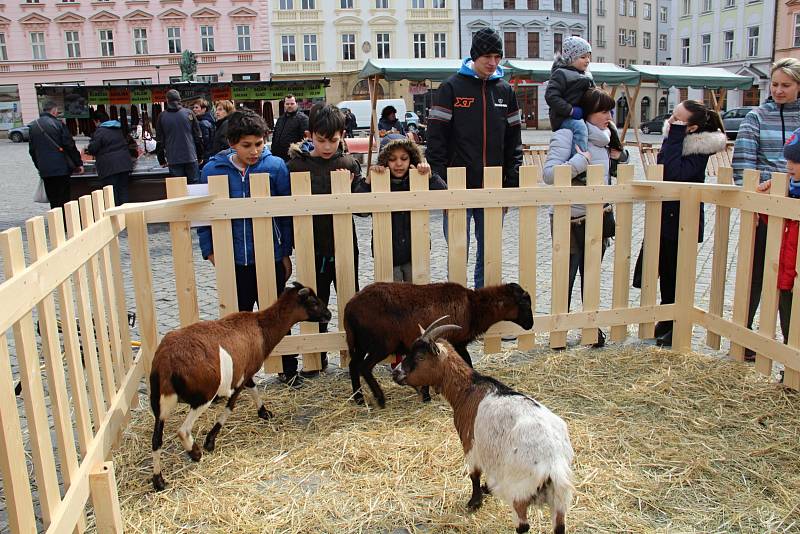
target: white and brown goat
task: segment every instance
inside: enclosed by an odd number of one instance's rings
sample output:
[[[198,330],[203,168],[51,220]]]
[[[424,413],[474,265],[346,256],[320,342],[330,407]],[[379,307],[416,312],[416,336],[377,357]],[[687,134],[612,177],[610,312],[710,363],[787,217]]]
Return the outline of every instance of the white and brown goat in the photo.
[[[153,461],[153,486],[158,491],[166,487],[161,471],[161,452],[164,424],[179,402],[190,404],[190,411],[177,433],[192,460],[200,461],[202,453],[192,434],[192,428],[197,419],[210,405],[216,396],[229,398],[225,409],[206,437],[204,448],[210,452],[214,450],[216,437],[233,409],[242,389],[247,388],[256,402],[259,418],[268,419],[272,417],[257,391],[252,378],[278,343],[295,323],[302,321],[325,322],[330,321],[331,313],[311,288],[296,284],[286,289],[272,306],[257,312],[238,312],[217,320],[199,322],[166,334],[156,350],[150,376],[150,402],[156,420],[152,439]]]
[[[452,407],[454,420],[464,451],[472,483],[472,495],[467,507],[473,511],[481,506],[483,493],[491,493],[512,507],[517,523],[516,533],[529,531],[527,512],[529,505],[549,505],[553,519],[554,534],[565,533],[565,517],[571,502],[573,490],[571,464],[574,456],[566,423],[534,399],[515,391],[496,380],[482,375],[470,368],[447,341],[439,338],[447,332],[461,327],[454,325],[435,326],[443,317],[430,325],[415,342],[404,361],[393,371],[393,378],[398,384],[418,387],[427,385],[442,393]],[[481,487],[481,475],[486,476],[486,485]]]

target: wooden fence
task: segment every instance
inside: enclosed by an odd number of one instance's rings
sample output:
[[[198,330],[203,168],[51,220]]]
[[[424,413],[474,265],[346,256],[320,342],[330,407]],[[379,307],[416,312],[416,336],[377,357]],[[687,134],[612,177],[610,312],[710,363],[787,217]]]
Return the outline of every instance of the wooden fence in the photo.
[[[117,532],[122,530],[110,451],[127,422],[142,377],[146,375],[160,335],[146,226],[153,223],[169,223],[180,325],[200,319],[190,221],[209,221],[213,229],[219,314],[233,313],[237,307],[230,220],[252,217],[260,302],[268,304],[276,298],[272,244],[272,216],[294,217],[296,277],[302,283],[314,287],[312,215],[333,214],[336,254],[339,317],[355,288],[352,225],[352,213],[372,213],[375,281],[392,279],[391,211],[412,211],[413,277],[418,284],[430,281],[429,210],[448,209],[448,279],[467,284],[466,208],[485,208],[485,284],[501,283],[503,207],[519,207],[519,283],[530,292],[536,310],[536,287],[550,287],[550,313],[536,315],[533,329],[524,332],[514,323],[499,323],[486,334],[484,352],[498,352],[502,334],[517,335],[519,349],[533,348],[536,334],[549,333],[550,346],[564,346],[568,330],[581,329],[581,344],[594,343],[598,327],[610,327],[611,341],[625,340],[630,325],[638,325],[639,337],[652,338],[655,321],[674,320],[673,348],[689,351],[696,324],[708,330],[707,344],[718,349],[722,338],[731,339],[731,354],[742,360],[744,345],[757,351],[756,369],[770,375],[775,361],[786,366],[785,385],[800,390],[800,297],[793,301],[794,318],[786,345],[776,340],[777,264],[784,218],[799,219],[796,200],[786,198],[787,175],[775,173],[770,194],[755,193],[759,173],[746,172],[744,187],[732,186],[730,168],[720,168],[720,184],[665,183],[660,166],[647,167],[647,181],[633,181],[633,166],[620,165],[617,185],[604,185],[600,167],[590,167],[586,187],[572,187],[569,167],[557,167],[554,186],[543,186],[539,167],[522,167],[519,189],[501,189],[501,169],[486,168],[484,190],[466,190],[465,169],[449,169],[447,191],[427,191],[427,179],[412,171],[410,192],[389,192],[388,174],[373,174],[371,193],[351,194],[348,172],[333,172],[331,195],[311,195],[309,173],[292,174],[292,197],[270,197],[267,175],[251,176],[251,199],[229,199],[226,177],[210,177],[208,195],[188,198],[185,179],[169,179],[167,200],[104,209],[112,196],[110,188],[65,206],[66,237],[60,209],[47,214],[50,248],[46,244],[43,219],[33,217],[26,226],[30,263],[25,265],[20,228],[0,233],[7,280],[0,287],[0,332],[11,331],[19,373],[12,373],[8,339],[0,344],[0,419],[3,444],[0,454],[4,499],[12,532],[64,532],[85,529],[87,505],[91,496],[99,532]],[[669,200],[681,201],[676,303],[658,306],[656,288],[661,202]],[[344,332],[317,333],[315,324],[303,324],[300,335],[285,337],[265,364],[269,372],[281,369],[280,354],[302,353],[306,370],[320,367],[318,351],[341,351],[344,364],[347,359]],[[570,205],[586,204],[585,293],[580,311],[567,310]],[[756,212],[770,215],[761,312],[758,332],[746,328]],[[716,205],[711,295],[708,302],[696,302],[697,234],[701,202]],[[612,273],[613,293],[611,307],[600,307],[602,210],[605,203],[615,204],[616,230]],[[645,203],[645,251],[640,302],[632,303],[629,295],[632,251],[633,204]],[[134,356],[128,332],[119,233],[126,227],[141,346]],[[731,209],[741,212],[733,313],[724,313]],[[537,244],[539,210],[553,205],[552,242]],[[548,281],[537,275],[538,246],[552,247],[552,273]],[[12,390],[15,376],[21,377],[25,410],[19,410]],[[29,481],[25,460],[29,450],[35,478]],[[36,517],[31,482],[42,512]],[[50,442],[50,417],[57,443]],[[46,385],[39,369],[44,360]]]

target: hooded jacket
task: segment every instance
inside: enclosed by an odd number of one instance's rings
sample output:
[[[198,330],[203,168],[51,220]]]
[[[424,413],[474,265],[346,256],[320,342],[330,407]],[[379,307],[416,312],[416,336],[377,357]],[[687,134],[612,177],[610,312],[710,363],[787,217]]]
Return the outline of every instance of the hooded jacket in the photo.
[[[227,138],[228,123],[229,115],[227,115],[217,121],[212,143],[209,159],[221,151],[226,150],[230,147]]]
[[[285,163],[279,158],[272,155],[266,147],[255,165],[247,167],[243,173],[235,166],[232,160],[235,151],[231,149],[218,153],[204,166],[199,183],[208,183],[208,177],[215,175],[228,175],[229,198],[250,198],[250,174],[255,173],[269,173],[271,196],[287,196],[291,194],[289,176]],[[232,228],[235,265],[251,265],[255,263],[252,219],[232,219]],[[290,217],[274,217],[273,222],[274,261],[291,255],[293,243],[292,221]],[[198,237],[203,258],[207,259],[213,251],[212,232],[210,225],[198,228]]]
[[[587,71],[583,72],[570,65],[565,64],[560,57],[554,61],[551,71],[551,76],[545,92],[545,99],[549,107],[549,117],[552,131],[558,130],[564,120],[571,117],[574,106],[577,106],[587,89],[595,85],[591,73]]]
[[[289,172],[309,172],[311,176],[311,194],[332,194],[331,175],[332,170],[346,169],[355,176],[351,182],[351,192],[357,192],[363,189],[363,179],[359,163],[349,154],[345,153],[342,147],[344,143],[340,143],[340,149],[329,159],[312,156],[309,147],[302,143],[295,143],[289,149],[290,160],[287,164]],[[334,257],[334,243],[333,220],[332,215],[313,215],[314,248],[316,256]],[[354,247],[356,244],[355,226],[353,225]]]
[[[156,124],[156,132],[157,146],[156,151],[160,164],[177,165],[189,163],[198,163],[203,156],[204,152],[203,138],[196,117],[192,111],[184,108],[177,102],[168,102],[164,111],[159,114]]]
[[[76,167],[72,162],[77,162],[81,161],[80,153],[76,147],[74,140],[66,125],[56,117],[48,113],[42,112],[38,120],[29,124],[30,139],[29,144],[29,153],[41,177],[70,176]],[[63,152],[58,149],[55,144],[62,148]]]
[[[291,145],[303,139],[309,123],[308,116],[299,111],[289,113],[285,113],[277,119],[272,139],[271,150],[274,155],[287,161],[290,159],[289,150]]]
[[[207,111],[207,112],[197,118],[198,125],[200,129],[203,142],[203,149],[202,158],[204,162],[211,158],[216,152],[212,152],[213,143],[216,129],[215,120],[211,113]]]
[[[747,114],[742,122],[735,142],[732,162],[735,184],[742,185],[744,169],[758,169],[761,173],[760,182],[771,179],[771,172],[786,172],[786,161],[783,155],[783,147],[793,131],[800,127],[800,99],[788,104],[777,104],[771,98]]]
[[[663,181],[674,181],[704,183],[708,161],[710,156],[725,149],[727,141],[726,134],[720,131],[712,132],[686,133],[687,125],[671,124],[665,120],[663,132],[665,138],[657,157],[657,163],[664,166]],[[662,203],[661,225],[661,238],[673,241],[678,241],[680,201],[666,201]],[[701,203],[698,243],[703,240],[704,230],[704,211]]]
[[[122,131],[120,122],[116,120],[102,122],[94,133],[85,151],[96,158],[96,169],[99,177],[103,178],[116,174],[133,171],[134,159],[130,156],[128,141]]]
[[[798,238],[800,223],[795,220],[787,220],[785,223],[780,252],[778,278],[778,289],[786,291],[792,291],[797,274],[796,267],[796,261],[798,250]]]
[[[434,172],[444,178],[448,167],[466,167],[467,188],[482,188],[484,167],[503,166],[503,187],[518,187],[518,170],[523,160],[521,136],[521,115],[513,88],[503,78],[504,72],[502,67],[498,67],[495,73],[486,80],[481,79],[472,68],[472,59],[465,59],[459,71],[440,85],[428,117],[426,157]]]

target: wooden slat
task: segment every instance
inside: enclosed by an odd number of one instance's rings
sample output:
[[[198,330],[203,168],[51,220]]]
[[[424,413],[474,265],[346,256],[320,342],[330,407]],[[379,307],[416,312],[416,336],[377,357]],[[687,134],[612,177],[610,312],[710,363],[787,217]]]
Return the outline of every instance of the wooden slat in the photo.
[[[788,346],[796,350],[800,353],[800,277],[796,276],[794,282],[792,294],[793,294],[791,313],[792,320],[790,324],[788,335]],[[794,367],[787,365],[784,370],[784,385],[795,390],[800,390],[800,366]],[[796,258],[796,272],[800,272],[800,253]]]
[[[374,280],[378,282],[393,282],[393,263],[391,221],[391,212],[385,211],[377,211],[372,213],[373,234]],[[390,174],[388,170],[378,174],[373,166],[371,170],[371,183],[372,191],[378,193],[385,193],[390,191]]]
[[[412,281],[416,284],[425,284],[430,283],[430,258],[431,254],[430,233],[430,211],[412,211],[410,217],[411,221],[412,255]],[[410,170],[410,191],[429,191],[429,174],[422,175],[415,169]],[[424,192],[419,195],[424,197]]]
[[[66,488],[72,483],[73,477],[78,467],[78,463],[70,412],[70,399],[68,394],[58,330],[55,302],[53,295],[49,294],[37,306],[42,349],[47,374],[49,395],[56,439],[58,446],[62,475]],[[48,253],[43,216],[39,216],[28,220],[26,226],[30,254],[33,261],[40,259]]]
[[[183,327],[199,321],[199,308],[197,294],[197,287],[194,266],[192,236],[189,222],[174,222],[169,224],[172,243],[172,256],[180,325]],[[185,177],[168,177],[165,182],[167,198],[176,198],[188,195],[187,181]]]
[[[81,266],[76,271],[74,280],[78,313],[78,326],[80,330],[80,335],[82,351],[82,359],[86,371],[89,396],[92,402],[93,419],[97,428],[98,422],[104,417],[106,409],[95,338],[93,334],[91,310],[89,296],[89,280],[86,266]],[[77,202],[72,201],[65,204],[64,209],[67,226],[68,236],[71,240],[82,233],[81,228]]]
[[[466,286],[467,282],[467,226],[466,209],[447,209],[448,229],[447,233],[448,251],[448,280]],[[453,191],[461,191],[466,190],[466,170],[462,168],[447,168],[447,174],[448,190]]]
[[[26,463],[25,452],[21,430],[10,364],[10,357],[5,332],[0,338],[0,439],[4,445],[0,449],[0,471],[2,475],[4,503],[8,522],[11,532],[36,533],[37,529],[33,508],[31,491]]]
[[[729,247],[730,219],[730,208],[717,205],[715,211],[714,241],[711,284],[709,304],[709,312],[715,315],[722,316],[723,312],[725,289],[725,284],[727,276],[727,263]],[[733,184],[733,175],[731,167],[721,167],[718,172],[718,182],[727,185]],[[711,331],[707,332],[706,344],[715,350],[719,350],[721,341],[719,335]]]
[[[62,338],[64,349],[64,353],[70,378],[70,386],[74,407],[75,425],[81,454],[85,454],[92,436],[91,430],[92,426],[88,399],[86,391],[86,380],[83,371],[77,328],[75,306],[71,281],[69,279],[57,287],[56,292],[61,316]],[[53,249],[57,249],[65,245],[66,239],[64,224],[64,220],[61,209],[53,209],[47,213],[50,242]]]
[[[43,522],[48,525],[60,497],[53,447],[50,437],[48,416],[45,401],[32,314],[29,313],[14,325],[13,330],[17,360],[20,372],[30,440],[31,453],[37,484],[38,494]],[[17,227],[0,233],[0,252],[4,260],[3,264],[5,277],[10,278],[25,269],[25,263],[21,230]],[[16,406],[15,400],[11,406]]]
[[[95,514],[97,533],[102,534],[118,534],[123,532],[123,523],[121,513],[113,462],[105,462],[89,475],[89,483]]]
[[[533,206],[519,208],[519,284],[530,294],[532,310],[536,311],[536,298],[537,282],[536,278],[537,268],[538,207]],[[520,187],[538,187],[541,181],[541,167],[529,166],[522,166],[520,170]],[[518,336],[518,350],[532,350],[535,346],[535,337],[533,333]]]
[[[276,269],[274,253],[273,217],[255,217],[253,221],[253,236],[255,251],[256,270],[258,297],[258,309],[265,309],[271,305],[277,300],[278,288],[276,284]],[[270,188],[269,173],[250,174],[250,196],[255,198],[271,196]],[[283,372],[282,360],[279,358],[266,360],[263,368],[266,373],[273,374]]]
[[[676,280],[675,302],[677,307],[677,312],[674,323],[672,345],[673,349],[677,351],[687,351],[691,349],[692,331],[693,324],[692,314],[694,303],[697,261],[697,230],[699,226],[700,206],[699,192],[688,190],[681,196],[680,213],[680,223],[678,241],[677,273],[681,273]]]
[[[777,320],[778,292],[777,284],[781,243],[784,231],[784,219],[779,217],[770,217],[767,229],[767,241],[764,262],[762,293],[759,323],[759,332],[767,337],[774,337]],[[788,176],[784,173],[772,173],[772,180],[771,187],[769,192],[770,196],[786,196],[788,188]],[[755,369],[766,376],[772,375],[773,361],[765,354],[756,352]]]
[[[483,238],[484,250],[484,283],[486,287],[502,284],[502,233],[503,215],[501,207],[484,209],[484,234]],[[502,188],[502,167],[485,167],[484,172],[484,188],[496,190]],[[484,353],[490,354],[500,352],[501,348],[501,337],[487,334],[484,337]]]
[[[551,272],[552,276],[551,291],[551,313],[554,315],[567,313],[569,302],[569,269],[565,267],[569,266],[570,238],[570,221],[571,207],[567,205],[560,205],[553,208],[552,229],[552,261]],[[571,185],[571,167],[567,165],[560,165],[555,168],[554,186],[567,187]],[[567,330],[559,330],[550,333],[550,347],[555,349],[566,347]]]
[[[629,202],[616,203],[615,209],[616,229],[615,227],[612,309],[629,308],[630,286],[630,272],[633,218],[633,205]],[[617,171],[617,183],[623,185],[628,184],[633,180],[634,166],[629,164],[619,164]],[[610,336],[611,341],[619,342],[625,340],[628,334],[628,325],[617,325],[611,327]]]
[[[355,294],[356,281],[355,254],[353,243],[353,224],[352,215],[346,214],[333,215],[333,224],[335,248],[336,282],[337,304],[340,328],[343,328],[342,322],[345,306]],[[347,170],[331,172],[331,185],[333,193],[346,193],[350,192],[351,183],[350,174]],[[343,349],[340,353],[340,366],[344,368],[349,362],[349,352]]]
[[[584,268],[582,305],[584,311],[594,311],[600,308],[600,293],[602,250],[603,206],[598,204],[586,205]],[[606,183],[602,165],[590,165],[587,169],[587,186],[598,186]],[[596,327],[582,330],[581,344],[595,344],[598,340],[598,331]]]
[[[132,363],[131,335],[127,319],[127,302],[121,263],[121,253],[118,236],[124,227],[124,216],[112,217],[112,225],[114,229],[115,237],[109,241],[108,247],[111,264],[111,270],[114,283],[115,300],[120,321],[119,325],[120,337],[122,345],[123,367],[126,374]],[[113,206],[114,202],[113,187],[107,185],[103,190],[106,201],[106,206]]]
[[[640,301],[642,307],[656,305],[661,225],[661,217],[662,207],[661,202],[645,202],[644,255],[642,265],[642,271]],[[656,165],[646,168],[647,179],[651,181],[663,181],[663,165]],[[640,339],[654,338],[655,323],[641,322],[639,326],[639,335]]]
[[[98,253],[89,260],[87,265],[89,277],[89,289],[92,307],[92,322],[86,323],[81,323],[81,330],[86,329],[88,335],[96,339],[103,382],[103,386],[106,399],[112,399],[116,390],[107,321],[105,314],[106,307],[101,289],[102,283],[100,276]],[[83,196],[79,201],[82,223],[84,231],[94,223],[94,218],[90,196]]]
[[[211,221],[213,248],[219,308],[219,316],[222,317],[239,311],[238,304],[235,269],[235,262],[232,237],[232,219]],[[209,192],[221,198],[229,198],[228,176],[217,175],[208,177]]]
[[[174,208],[179,209],[189,206],[195,206],[209,203],[215,198],[214,195],[210,195],[191,196],[134,203],[128,203],[108,210],[110,216],[123,216],[129,213],[143,213],[147,214],[161,210]]]
[[[128,237],[130,256],[139,260],[131,263],[134,286],[134,290],[141,343],[141,356],[144,360],[144,376],[149,377],[154,354],[158,344],[157,317],[154,300],[152,273],[149,267],[151,265],[147,229],[143,213],[132,213],[125,216],[128,227]]]
[[[294,241],[295,247],[296,278],[299,282],[316,291],[315,258],[312,215],[299,215],[293,218]],[[293,199],[304,196],[311,196],[311,176],[307,171],[300,173],[291,173],[291,188]],[[321,361],[319,352],[313,353],[303,353],[303,370],[321,370]],[[303,322],[300,325],[300,334],[313,334],[319,332],[319,323]]]
[[[103,312],[108,319],[108,330],[115,383],[120,384],[125,375],[124,362],[120,329],[120,322],[127,322],[126,314],[119,316],[116,300],[117,294],[115,290],[110,255],[110,246],[106,246],[99,251],[99,267],[102,283],[102,294],[106,307]],[[96,220],[102,220],[106,205],[102,190],[92,191],[92,205]]]
[[[735,325],[745,326],[748,318],[752,276],[752,269],[754,258],[754,243],[757,220],[757,215],[750,210],[741,210],[739,225],[739,236],[737,266],[734,295],[732,320]],[[754,192],[760,180],[760,172],[753,169],[744,170],[742,190],[746,192]],[[744,347],[731,341],[730,353],[733,358],[739,361],[744,361]]]

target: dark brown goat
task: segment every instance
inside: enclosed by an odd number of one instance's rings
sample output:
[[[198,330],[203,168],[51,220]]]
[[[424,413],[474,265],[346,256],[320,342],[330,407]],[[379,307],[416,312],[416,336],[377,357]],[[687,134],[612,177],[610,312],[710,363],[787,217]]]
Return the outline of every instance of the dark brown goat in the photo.
[[[287,288],[273,305],[258,312],[238,312],[217,320],[199,322],[166,334],[156,350],[150,376],[150,398],[155,420],[152,442],[153,456],[153,485],[157,491],[166,487],[161,471],[160,453],[165,422],[179,401],[190,405],[190,410],[178,433],[184,447],[193,461],[200,461],[202,453],[191,433],[195,421],[209,406],[216,396],[229,397],[226,408],[206,437],[204,448],[210,452],[214,450],[216,437],[245,387],[253,395],[257,405],[259,418],[268,419],[273,415],[266,408],[256,389],[252,378],[278,343],[295,323],[302,321],[327,322],[331,317],[330,311],[311,289],[296,283],[291,288]]]
[[[533,325],[530,295],[519,284],[513,283],[472,290],[451,282],[420,285],[405,283],[373,283],[355,295],[344,308],[344,323],[351,360],[349,367],[354,399],[359,405],[364,403],[359,376],[364,377],[380,407],[385,407],[385,395],[371,372],[375,365],[391,354],[405,356],[413,343],[419,336],[419,324],[428,324],[443,316],[449,316],[449,321],[462,329],[448,332],[445,337],[468,364],[472,365],[467,345],[499,321],[512,321],[528,331]],[[423,400],[430,400],[426,387],[423,391]]]

